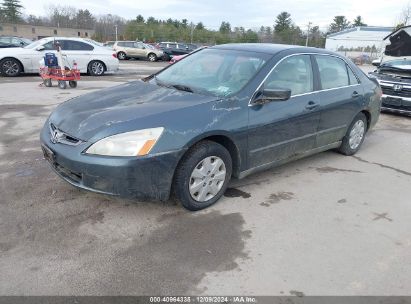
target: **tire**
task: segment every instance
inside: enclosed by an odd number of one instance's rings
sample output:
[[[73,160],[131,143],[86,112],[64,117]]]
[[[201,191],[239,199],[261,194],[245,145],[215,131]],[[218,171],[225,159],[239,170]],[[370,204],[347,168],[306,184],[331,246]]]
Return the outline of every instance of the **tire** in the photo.
[[[150,62],[153,62],[157,61],[157,56],[153,53],[149,53],[147,57]]]
[[[62,89],[66,89],[67,86],[66,81],[60,80],[59,79],[58,84],[59,88]]]
[[[229,152],[221,145],[215,142],[206,140],[199,143],[192,147],[184,156],[177,167],[173,183],[173,189],[175,197],[182,203],[183,207],[191,211],[197,211],[208,207],[217,202],[220,197],[224,194],[230,180],[232,172],[232,160]]]
[[[20,75],[23,69],[19,61],[13,58],[4,58],[0,63],[0,70],[2,75],[9,77],[15,77]]]
[[[356,153],[360,148],[364,140],[368,125],[367,119],[364,113],[359,113],[354,119],[350,125],[345,136],[344,137],[341,146],[337,149],[341,154],[348,155],[352,155]]]
[[[120,60],[126,60],[127,57],[125,53],[121,51],[117,53],[117,58]]]
[[[77,81],[69,81],[69,86],[72,88],[76,88],[77,86]]]
[[[105,70],[105,66],[103,62],[96,60],[94,60],[90,62],[88,66],[88,71],[91,76],[100,76],[104,75]]]
[[[50,78],[45,79],[43,80],[43,84],[47,87],[51,87],[52,86],[52,82]]]

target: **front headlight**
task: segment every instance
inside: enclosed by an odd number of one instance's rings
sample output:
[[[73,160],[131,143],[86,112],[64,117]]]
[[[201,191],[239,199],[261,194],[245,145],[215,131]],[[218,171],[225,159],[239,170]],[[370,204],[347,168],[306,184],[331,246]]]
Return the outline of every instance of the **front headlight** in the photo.
[[[147,155],[154,146],[164,130],[163,126],[156,128],[146,129],[113,135],[102,139],[90,146],[86,151],[87,154],[103,155],[108,156],[142,156]]]

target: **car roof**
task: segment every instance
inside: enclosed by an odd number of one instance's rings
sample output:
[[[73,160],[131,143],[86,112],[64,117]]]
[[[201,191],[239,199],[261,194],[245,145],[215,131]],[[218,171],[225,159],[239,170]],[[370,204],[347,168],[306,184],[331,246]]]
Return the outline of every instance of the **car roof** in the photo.
[[[91,43],[85,39],[76,37],[47,37],[45,38],[41,38],[49,41],[56,40],[72,40],[84,42]],[[91,38],[86,38],[89,39]]]
[[[221,49],[245,51],[262,53],[271,54],[273,55],[282,51],[288,50],[292,50],[299,54],[304,52],[309,53],[315,53],[336,54],[333,52],[327,51],[327,50],[310,47],[304,47],[296,45],[275,44],[267,43],[232,43],[231,44],[227,44],[217,45],[210,48]]]

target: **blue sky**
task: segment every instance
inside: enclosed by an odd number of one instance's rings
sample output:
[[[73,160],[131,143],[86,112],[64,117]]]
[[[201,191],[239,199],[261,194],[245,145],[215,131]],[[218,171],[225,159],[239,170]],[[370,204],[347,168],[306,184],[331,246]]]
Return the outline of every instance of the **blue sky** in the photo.
[[[399,19],[402,9],[411,2],[407,0],[376,0],[372,1],[356,0],[292,0],[288,1],[280,0],[203,0],[199,1],[179,0],[97,0],[72,0],[68,1],[54,0],[21,0],[27,14],[46,15],[46,9],[50,4],[61,5],[68,5],[79,8],[88,8],[94,15],[110,13],[116,14],[129,19],[141,14],[146,18],[152,16],[162,19],[181,19],[185,18],[196,23],[201,21],[208,27],[214,29],[218,28],[222,21],[228,21],[233,26],[243,26],[247,28],[257,28],[262,25],[266,26],[272,25],[275,18],[281,11],[288,11],[297,25],[304,26],[310,21],[324,28],[330,23],[335,15],[345,15],[350,21],[360,14],[368,25],[381,26],[393,26]]]

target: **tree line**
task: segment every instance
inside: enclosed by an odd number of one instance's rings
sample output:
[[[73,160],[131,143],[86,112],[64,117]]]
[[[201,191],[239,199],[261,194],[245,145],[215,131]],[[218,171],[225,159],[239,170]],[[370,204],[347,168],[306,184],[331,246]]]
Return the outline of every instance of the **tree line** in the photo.
[[[119,16],[108,14],[95,16],[88,9],[78,9],[70,6],[50,5],[46,10],[46,16],[25,15],[22,13],[24,9],[19,0],[3,0],[0,9],[0,23],[23,23],[35,25],[89,29],[93,29],[95,33],[93,38],[99,41],[115,40],[116,29],[118,40],[140,40],[149,42],[168,41],[180,41],[207,44],[217,44],[235,42],[242,42],[246,43],[257,42],[276,43],[324,47],[326,34],[337,32],[355,26],[366,26],[360,15],[350,23],[345,16],[335,16],[332,22],[325,31],[321,31],[319,26],[310,24],[305,28],[301,28],[295,24],[288,12],[284,11],[277,15],[272,26],[261,26],[259,30],[247,29],[243,27],[232,27],[228,21],[222,21],[219,29],[214,30],[207,28],[201,21],[195,24],[185,19],[180,20],[174,19],[161,20],[151,16],[146,19],[141,15],[131,20],[127,20]]]

